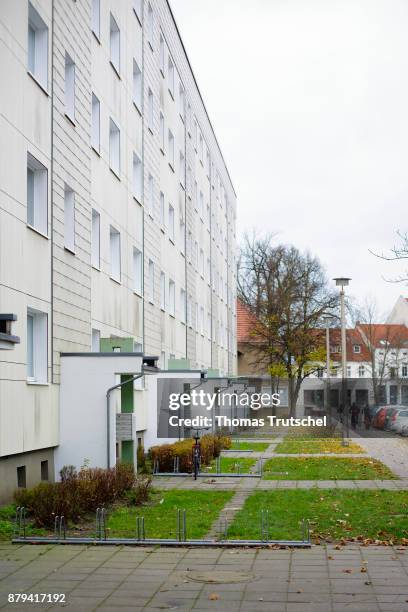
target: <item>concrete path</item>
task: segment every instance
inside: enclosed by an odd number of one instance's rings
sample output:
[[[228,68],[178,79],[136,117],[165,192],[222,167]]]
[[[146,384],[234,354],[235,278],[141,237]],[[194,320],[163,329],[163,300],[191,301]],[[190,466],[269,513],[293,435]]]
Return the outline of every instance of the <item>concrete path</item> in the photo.
[[[408,490],[408,478],[404,478],[397,480],[314,480],[264,480],[260,478],[247,478],[241,477],[231,478],[227,477],[217,478],[200,478],[195,482],[190,475],[185,477],[162,477],[153,479],[153,487],[160,489],[196,489],[200,490],[213,489],[244,491],[279,489],[286,488],[308,489],[313,488],[321,488],[328,489],[332,488],[351,489],[376,489],[399,490]]]
[[[353,441],[363,447],[370,456],[381,461],[386,465],[398,476],[402,478],[408,478],[408,438],[403,438],[394,434],[388,434],[385,432],[378,432],[378,436],[372,437],[375,432],[370,432],[370,437],[365,437],[363,431],[361,436],[356,432],[352,431]]]
[[[254,612],[408,612],[408,550],[402,547],[361,547],[353,545],[338,549],[333,546],[315,546],[308,550],[242,549],[191,549],[65,546],[23,546],[2,545],[0,549],[0,608],[20,612],[34,609],[65,610],[80,612],[99,610],[106,612],[133,612],[167,610],[224,610]],[[67,601],[64,605],[7,603],[8,593],[64,593]]]

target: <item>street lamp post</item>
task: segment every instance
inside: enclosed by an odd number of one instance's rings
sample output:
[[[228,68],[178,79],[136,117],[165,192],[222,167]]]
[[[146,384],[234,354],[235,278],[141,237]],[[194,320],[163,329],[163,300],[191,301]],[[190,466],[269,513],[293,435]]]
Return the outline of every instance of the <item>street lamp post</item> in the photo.
[[[332,317],[326,316],[324,318],[326,325],[326,412],[329,416],[330,425],[332,424],[332,420],[330,398],[330,337],[329,324]]]
[[[345,298],[344,287],[349,285],[350,278],[342,277],[332,279],[336,282],[336,286],[341,286],[340,293],[341,335],[342,359],[342,397],[343,415],[345,416],[346,432],[345,438],[343,437],[343,445],[348,445],[349,429],[349,417],[347,409],[347,370],[346,337],[345,307],[345,303],[344,296]]]

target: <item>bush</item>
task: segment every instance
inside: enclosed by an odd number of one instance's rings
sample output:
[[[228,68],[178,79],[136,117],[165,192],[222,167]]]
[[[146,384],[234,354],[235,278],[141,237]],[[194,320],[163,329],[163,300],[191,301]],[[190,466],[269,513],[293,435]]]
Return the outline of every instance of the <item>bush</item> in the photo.
[[[73,466],[65,466],[60,472],[61,481],[56,483],[42,483],[30,489],[16,490],[15,499],[18,505],[26,507],[27,511],[32,514],[36,525],[40,527],[47,526],[53,526],[55,516],[64,515],[66,521],[76,521],[85,513],[94,512],[98,506],[105,506],[123,497],[126,492],[134,488],[137,480],[132,466],[128,464],[118,464],[115,468],[108,469],[83,467],[77,472]]]
[[[147,469],[146,462],[146,457],[144,449],[142,445],[137,447],[137,464],[138,472],[142,473],[146,473]]]
[[[175,457],[179,457],[179,471],[184,472],[191,472],[193,467],[192,462],[192,449],[194,442],[190,439],[179,441],[172,444],[166,444],[150,448],[150,456],[153,461],[158,460],[159,464],[159,470],[162,472],[172,472],[174,467],[174,461]],[[218,457],[223,448],[230,448],[231,444],[231,438],[217,434],[206,434],[200,439],[202,464],[206,465],[210,463],[213,458]]]
[[[145,475],[138,477],[132,489],[126,492],[126,497],[132,505],[140,505],[148,500],[149,498],[152,480],[151,476]]]

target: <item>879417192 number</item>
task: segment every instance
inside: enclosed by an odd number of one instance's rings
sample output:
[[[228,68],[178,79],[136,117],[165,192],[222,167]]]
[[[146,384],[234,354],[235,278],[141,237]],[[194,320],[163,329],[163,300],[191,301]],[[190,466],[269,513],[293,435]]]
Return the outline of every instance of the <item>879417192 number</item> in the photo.
[[[59,593],[8,593],[8,602],[12,603],[66,603],[66,595]]]

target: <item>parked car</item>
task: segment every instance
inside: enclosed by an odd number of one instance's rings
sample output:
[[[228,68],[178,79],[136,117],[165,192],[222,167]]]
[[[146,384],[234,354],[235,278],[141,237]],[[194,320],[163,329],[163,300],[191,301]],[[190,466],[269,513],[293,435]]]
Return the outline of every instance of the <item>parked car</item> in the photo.
[[[389,427],[390,431],[401,434],[404,427],[408,427],[408,407],[397,409],[392,415],[390,420]]]
[[[404,436],[408,436],[408,421],[403,425],[401,431],[401,435]]]
[[[385,430],[391,430],[391,425],[393,422],[394,418],[397,414],[404,407],[400,406],[394,406],[389,408],[386,412],[385,416],[384,427]]]
[[[380,429],[383,429],[385,424],[385,420],[387,412],[390,408],[389,406],[380,406],[373,418],[373,427]]]

